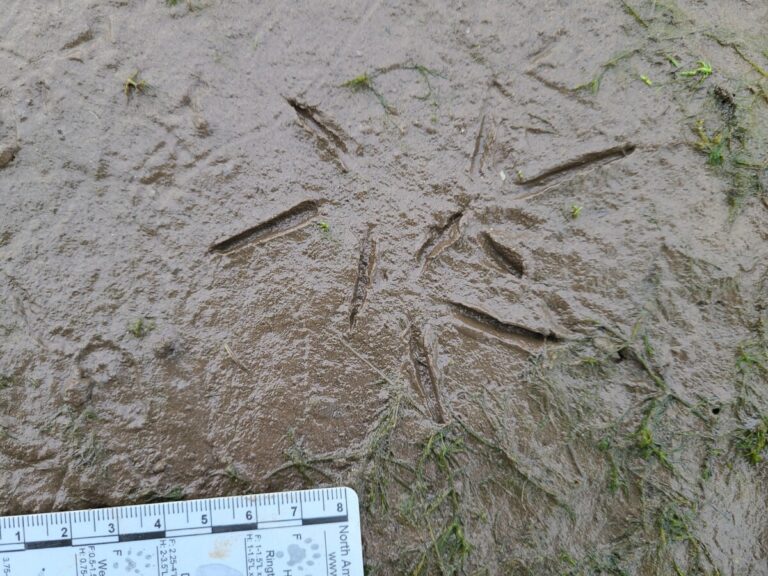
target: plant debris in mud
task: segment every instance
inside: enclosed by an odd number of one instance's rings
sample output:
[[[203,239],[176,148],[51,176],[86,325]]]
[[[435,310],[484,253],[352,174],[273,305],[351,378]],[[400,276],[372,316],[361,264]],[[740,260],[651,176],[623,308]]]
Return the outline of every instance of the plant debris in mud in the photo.
[[[371,77],[368,73],[364,73],[342,84],[342,87],[346,88],[354,92],[368,92],[373,94],[386,113],[391,114],[397,114],[397,110],[387,102],[382,94],[375,86]]]
[[[588,91],[594,95],[599,92],[603,79],[607,73],[609,71],[625,60],[631,57],[640,50],[636,48],[618,54],[601,65],[598,71],[591,80],[576,86],[573,90],[577,92],[580,91]]]
[[[707,164],[727,178],[729,185],[726,197],[731,219],[735,218],[748,198],[765,194],[760,175],[768,169],[768,161],[764,157],[768,144],[765,136],[759,137],[751,128],[755,99],[746,95],[740,96],[721,86],[715,86],[711,93],[714,114],[710,113],[710,122],[720,126],[712,130],[707,129],[707,122],[700,118],[696,123],[694,129],[697,138],[692,146],[705,155]]]
[[[697,67],[679,72],[679,76],[686,78],[693,78],[697,79],[701,82],[711,76],[713,72],[712,66],[706,61],[701,60],[697,63]]]
[[[737,445],[739,449],[751,464],[756,465],[760,463],[765,459],[766,449],[768,446],[768,415],[754,420],[749,425],[744,427],[738,432]]]
[[[583,209],[583,207],[579,205],[575,204],[572,204],[570,208],[569,215],[570,213],[570,218],[575,220],[576,219],[580,216]]]
[[[386,113],[396,115],[398,110],[386,100],[376,84],[375,79],[396,71],[414,71],[419,74],[426,87],[426,92],[415,97],[421,100],[426,100],[433,99],[433,87],[430,79],[438,77],[443,78],[442,74],[423,65],[415,63],[406,63],[404,64],[397,64],[377,69],[371,72],[365,72],[341,84],[341,86],[355,92],[367,92],[371,94],[375,97]]]
[[[150,87],[150,86],[145,80],[140,78],[140,72],[137,70],[126,78],[123,84],[123,91],[128,101],[135,95],[146,94]]]
[[[128,332],[136,338],[141,338],[145,336],[155,328],[156,324],[154,320],[143,317],[139,317],[129,323],[128,328]]]

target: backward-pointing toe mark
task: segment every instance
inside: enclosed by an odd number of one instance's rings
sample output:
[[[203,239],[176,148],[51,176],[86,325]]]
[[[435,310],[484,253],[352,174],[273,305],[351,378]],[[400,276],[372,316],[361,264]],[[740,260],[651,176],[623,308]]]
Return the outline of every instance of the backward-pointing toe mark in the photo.
[[[376,264],[376,242],[369,230],[361,243],[359,255],[357,273],[350,305],[349,320],[350,328],[354,327],[358,315],[366,301],[369,289],[371,285]]]

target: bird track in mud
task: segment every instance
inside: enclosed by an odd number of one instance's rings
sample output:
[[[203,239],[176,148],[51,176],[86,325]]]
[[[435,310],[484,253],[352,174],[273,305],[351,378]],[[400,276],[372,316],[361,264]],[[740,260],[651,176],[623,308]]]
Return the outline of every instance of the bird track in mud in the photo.
[[[483,162],[484,162],[484,149],[486,144],[485,131],[486,114],[482,114],[481,119],[475,140],[473,152],[471,156],[469,171],[471,176],[482,172]]]
[[[507,337],[512,336],[538,344],[564,341],[563,337],[547,329],[535,329],[518,324],[504,321],[481,309],[456,301],[447,302],[462,322],[483,332]]]
[[[483,175],[483,169],[485,165],[486,159],[495,143],[495,139],[494,118],[491,112],[495,107],[492,103],[493,95],[499,95],[504,99],[510,100],[513,96],[498,79],[494,78],[489,83],[479,115],[480,120],[474,143],[473,151],[470,158],[469,172],[470,176]]]
[[[463,209],[452,214],[442,226],[433,226],[427,238],[417,252],[416,257],[417,261],[422,262],[425,267],[445,250],[453,244],[459,239],[461,231],[461,222],[465,213]]]
[[[532,187],[542,185],[550,182],[557,177],[589,166],[595,164],[606,164],[628,156],[636,150],[636,146],[632,144],[627,144],[587,153],[566,161],[553,167],[546,169],[537,175],[519,182],[524,187]]]
[[[411,325],[410,329],[409,346],[410,358],[415,374],[415,385],[418,392],[424,400],[431,415],[435,422],[439,424],[445,424],[445,412],[440,397],[439,380],[436,368],[429,353],[422,330]]]
[[[349,321],[350,329],[354,328],[359,313],[367,299],[368,292],[370,288],[376,264],[376,242],[369,231],[365,236],[361,243],[358,264],[357,273],[350,304]]]
[[[209,251],[220,253],[229,252],[251,243],[261,243],[290,232],[307,225],[317,214],[319,202],[312,200],[305,200],[285,211],[269,219],[214,244],[210,246]]]
[[[349,171],[345,159],[350,153],[350,144],[354,146],[355,153],[359,153],[359,145],[341,129],[339,125],[315,107],[295,99],[285,97],[286,101],[294,110],[302,127],[307,132],[314,137],[322,156],[327,155],[344,174]]]
[[[488,256],[500,266],[504,270],[519,278],[523,277],[525,273],[525,265],[522,256],[515,250],[505,245],[490,232],[483,232],[481,235],[481,242]]]

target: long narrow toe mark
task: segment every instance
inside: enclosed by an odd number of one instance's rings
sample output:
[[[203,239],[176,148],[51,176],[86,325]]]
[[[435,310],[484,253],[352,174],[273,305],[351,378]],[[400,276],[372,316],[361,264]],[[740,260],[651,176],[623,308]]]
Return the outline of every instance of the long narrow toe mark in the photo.
[[[369,231],[364,238],[361,244],[358,262],[357,274],[354,286],[350,307],[349,317],[350,329],[354,327],[358,316],[367,298],[375,270],[376,260],[376,242]]]
[[[519,253],[510,247],[505,245],[490,232],[483,232],[481,235],[481,240],[486,253],[494,261],[503,269],[518,278],[522,278],[525,273],[525,267],[523,258]]]
[[[209,251],[221,253],[229,252],[251,243],[261,243],[290,232],[307,225],[318,213],[318,202],[311,200],[305,200],[278,215],[216,243],[209,247]]]
[[[547,169],[535,176],[521,181],[520,184],[526,187],[531,187],[545,184],[560,176],[595,165],[605,164],[628,156],[636,150],[636,146],[632,144],[628,144],[601,150],[587,153]]]
[[[422,331],[411,325],[409,343],[410,358],[414,370],[418,391],[424,400],[435,422],[441,424],[445,423],[445,414],[441,398],[438,374],[429,351]]]

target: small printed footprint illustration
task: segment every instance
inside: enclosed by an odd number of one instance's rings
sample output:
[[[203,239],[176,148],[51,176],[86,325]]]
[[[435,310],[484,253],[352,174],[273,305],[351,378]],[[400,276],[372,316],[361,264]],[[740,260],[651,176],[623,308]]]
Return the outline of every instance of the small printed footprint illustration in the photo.
[[[288,559],[287,563],[289,567],[296,567],[296,569],[303,572],[306,566],[311,568],[323,555],[319,552],[320,545],[313,542],[311,538],[307,538],[299,544],[295,543],[290,544],[287,549]],[[279,558],[284,557],[284,552],[279,552],[275,555]]]
[[[152,560],[152,555],[143,550],[139,550],[134,553],[130,548],[122,559],[122,569],[129,574],[144,574],[146,570],[154,567]],[[113,569],[121,569],[120,561],[113,562]]]

